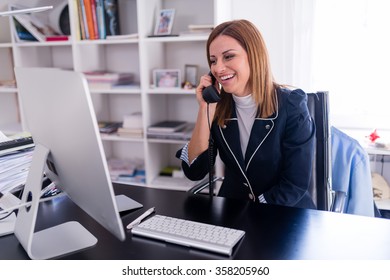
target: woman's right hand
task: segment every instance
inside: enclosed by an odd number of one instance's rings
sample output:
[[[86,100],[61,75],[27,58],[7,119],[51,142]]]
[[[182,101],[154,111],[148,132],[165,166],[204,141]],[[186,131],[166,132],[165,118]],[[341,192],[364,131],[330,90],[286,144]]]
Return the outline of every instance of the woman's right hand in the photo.
[[[207,74],[201,76],[200,81],[196,89],[196,95],[199,106],[206,106],[207,104],[207,103],[203,98],[202,93],[205,88],[211,85],[212,85],[212,78]]]
[[[196,97],[199,104],[199,109],[196,122],[188,148],[188,157],[190,162],[197,157],[208,148],[208,143],[210,131],[209,122],[211,123],[214,118],[215,111],[217,103],[212,103],[208,104],[203,98],[202,93],[203,89],[211,85],[212,83],[212,78],[207,74],[202,76],[201,76],[199,84],[196,89]]]

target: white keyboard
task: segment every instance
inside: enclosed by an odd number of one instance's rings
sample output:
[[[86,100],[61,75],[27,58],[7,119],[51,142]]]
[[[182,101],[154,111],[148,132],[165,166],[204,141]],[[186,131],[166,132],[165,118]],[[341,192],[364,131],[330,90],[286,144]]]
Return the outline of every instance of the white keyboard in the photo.
[[[201,249],[231,256],[234,247],[244,235],[245,231],[218,226],[165,216],[159,215],[155,215],[133,228],[132,234],[147,237],[185,246]]]

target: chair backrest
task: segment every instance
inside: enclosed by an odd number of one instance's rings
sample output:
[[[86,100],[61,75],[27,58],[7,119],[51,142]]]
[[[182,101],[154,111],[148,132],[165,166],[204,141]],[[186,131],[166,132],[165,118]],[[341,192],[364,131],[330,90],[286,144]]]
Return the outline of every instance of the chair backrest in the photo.
[[[318,210],[330,210],[331,198],[331,177],[330,136],[329,109],[329,101],[328,92],[324,91],[320,91],[315,93],[308,93],[308,100],[307,102],[308,108],[316,127],[316,137],[315,154],[310,185],[309,190],[317,207]]]

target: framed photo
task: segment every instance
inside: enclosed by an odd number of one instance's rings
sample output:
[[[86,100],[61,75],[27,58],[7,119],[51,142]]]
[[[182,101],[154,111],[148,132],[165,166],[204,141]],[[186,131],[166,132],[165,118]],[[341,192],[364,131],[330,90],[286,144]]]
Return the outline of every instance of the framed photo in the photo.
[[[155,87],[164,88],[180,87],[181,83],[181,77],[180,70],[178,69],[155,69],[157,70],[153,70],[153,82]]]
[[[156,24],[154,32],[154,35],[169,35],[171,34],[174,18],[175,10],[173,9],[162,9],[164,10],[160,10],[158,16],[156,20]]]
[[[196,65],[191,65],[187,64],[185,65],[184,82],[189,84],[194,87],[197,85],[198,81],[198,66]]]

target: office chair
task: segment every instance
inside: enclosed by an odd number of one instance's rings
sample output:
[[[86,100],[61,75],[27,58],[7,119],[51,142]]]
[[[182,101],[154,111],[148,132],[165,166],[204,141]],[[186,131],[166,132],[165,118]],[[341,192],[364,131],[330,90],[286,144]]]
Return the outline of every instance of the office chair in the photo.
[[[313,164],[312,174],[310,182],[309,191],[318,210],[330,210],[330,202],[332,198],[332,195],[330,187],[331,170],[330,153],[330,129],[328,117],[329,113],[328,96],[328,92],[322,91],[314,93],[307,93],[308,99],[307,103],[310,114],[316,126],[316,134],[315,157]],[[209,182],[205,182],[194,187],[188,190],[189,193],[196,194],[200,193],[209,186]],[[338,199],[338,204],[343,203],[343,193],[333,195]],[[213,183],[219,181],[223,181],[224,177],[218,177],[214,176]],[[334,209],[338,211],[338,209],[335,204]]]
[[[331,179],[330,135],[329,112],[329,101],[328,92],[324,91],[319,91],[315,93],[308,93],[307,107],[316,127],[316,139],[313,165],[312,170],[312,174],[310,182],[309,191],[318,210],[330,210],[331,208],[332,195],[330,183]],[[339,204],[343,202],[341,193],[339,194],[335,194],[339,200]]]

